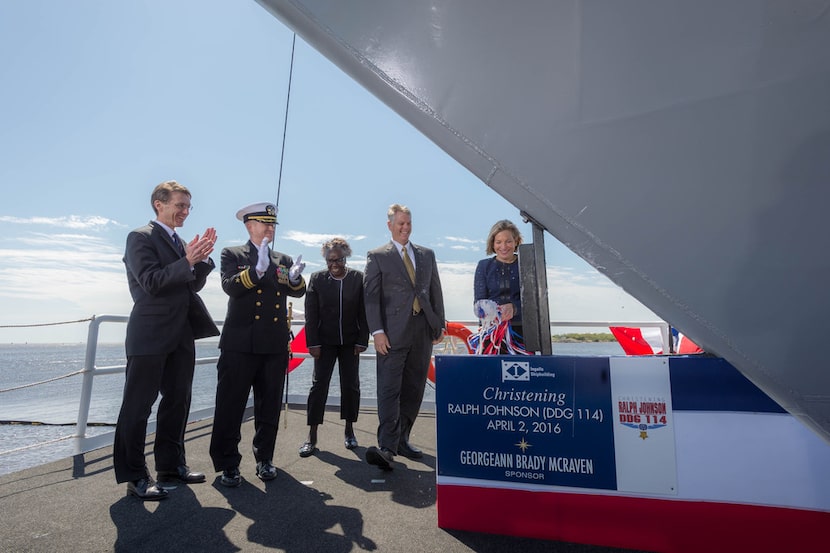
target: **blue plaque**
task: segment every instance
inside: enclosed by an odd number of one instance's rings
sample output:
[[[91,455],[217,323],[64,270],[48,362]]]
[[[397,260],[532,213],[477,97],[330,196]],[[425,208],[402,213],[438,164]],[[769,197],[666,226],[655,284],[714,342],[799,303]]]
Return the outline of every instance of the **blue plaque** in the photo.
[[[609,358],[553,356],[436,356],[436,391],[438,476],[468,478],[517,483],[604,489],[616,489],[616,480]]]

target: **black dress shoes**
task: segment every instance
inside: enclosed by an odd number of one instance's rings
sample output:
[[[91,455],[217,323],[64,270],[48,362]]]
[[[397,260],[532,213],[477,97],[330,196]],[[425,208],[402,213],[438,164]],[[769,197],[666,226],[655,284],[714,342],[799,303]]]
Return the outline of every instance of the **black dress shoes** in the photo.
[[[372,446],[367,449],[365,458],[366,458],[367,463],[377,466],[383,470],[388,471],[392,470],[393,468],[391,464],[393,460],[394,454],[392,451],[387,448],[379,448]]]
[[[409,443],[410,432],[412,428],[412,422],[403,418],[401,421],[401,429],[398,447],[398,453],[410,459],[419,459],[423,457],[423,452]]]
[[[411,459],[419,459],[423,457],[423,452],[419,449],[411,445],[407,440],[401,439],[399,443],[398,449],[398,453],[404,456]]]
[[[127,487],[127,495],[132,495],[144,501],[151,501],[160,500],[168,497],[168,492],[156,484],[149,476],[135,481],[128,482]]]
[[[353,436],[346,436],[344,442],[345,448],[349,450],[352,450],[358,447],[358,443],[355,437]]]
[[[174,471],[158,471],[157,475],[160,482],[173,482],[177,481],[189,484],[196,483],[201,483],[206,481],[205,474],[198,472],[191,471],[187,465],[181,465]]]
[[[305,458],[311,456],[314,452],[316,448],[314,443],[309,441],[305,441],[299,449],[299,456]]]
[[[238,466],[230,469],[225,469],[220,479],[220,483],[224,486],[229,487],[238,487],[241,483],[242,479]]]
[[[270,461],[262,461],[257,463],[256,467],[256,471],[257,477],[264,481],[269,481],[275,479],[277,475],[277,470]]]

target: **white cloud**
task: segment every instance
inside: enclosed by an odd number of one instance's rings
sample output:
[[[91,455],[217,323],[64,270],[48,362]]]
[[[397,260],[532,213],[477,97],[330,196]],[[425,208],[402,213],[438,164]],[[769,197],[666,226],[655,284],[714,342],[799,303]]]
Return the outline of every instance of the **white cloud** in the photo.
[[[54,271],[68,270],[77,272],[85,270],[100,271],[119,271],[123,273],[122,251],[115,248],[105,237],[79,234],[51,234],[32,233],[5,240],[5,242],[14,242],[17,247],[0,249],[0,270],[6,277],[0,277],[0,296],[16,292],[7,288],[6,279],[11,279],[12,274],[19,273],[29,278],[34,274],[50,275],[47,282],[60,285],[60,281],[54,279]],[[43,294],[45,286],[38,287],[35,291],[30,282],[25,288],[32,293]]]
[[[458,242],[462,244],[469,245],[473,245],[480,246],[484,243],[482,240],[478,240],[460,237],[447,236],[445,239],[451,242]]]
[[[43,324],[48,325],[24,329],[4,329],[0,334],[0,341],[84,341],[88,326],[79,324],[61,325],[54,324],[83,319],[102,313],[127,314],[131,306],[122,259],[123,253],[108,241],[105,234],[29,232],[21,235],[4,235],[2,242],[6,247],[0,248],[0,300],[3,306],[2,319],[6,325]],[[72,230],[112,230],[112,222],[104,218],[87,218],[87,227]]]
[[[551,322],[574,322],[655,321],[660,320],[652,312],[602,275],[585,274],[549,266],[547,270],[548,297]],[[476,263],[438,263],[444,297],[446,315],[449,320],[473,320],[473,282]],[[605,327],[598,327],[589,331],[606,332]]]
[[[469,252],[484,252],[484,241],[460,237],[448,236],[443,239],[446,241],[434,244],[434,249],[447,248],[454,251]]]
[[[102,236],[82,233],[49,234],[45,233],[30,233],[23,236],[0,239],[4,244],[15,243],[14,247],[0,247],[0,300],[3,306],[0,324],[50,323],[86,318],[96,314],[128,315],[132,307],[122,260],[123,250]],[[552,321],[653,321],[659,318],[599,273],[549,266],[547,271],[550,314]],[[448,320],[473,321],[473,276],[478,259],[468,261],[438,262]],[[66,325],[33,329],[0,329],[0,342],[19,341],[83,341],[86,337],[86,325]],[[213,317],[219,320],[224,319],[228,296],[221,290],[219,268],[210,274],[206,285],[200,293]],[[290,231],[283,237],[311,248],[305,274],[324,268],[318,247],[329,235]],[[358,270],[365,270],[365,255],[353,255],[348,265]],[[301,316],[304,304],[303,297],[292,300],[297,318]],[[281,248],[295,256],[299,253],[288,248]],[[346,237],[352,241],[366,236]]]
[[[126,226],[113,220],[100,216],[87,216],[70,215],[61,217],[30,217],[0,216],[0,223],[8,223],[22,225],[30,225],[49,226],[76,229],[102,229],[108,227],[124,227]]]
[[[469,286],[472,290],[473,276],[477,262],[438,262],[439,274],[442,280],[442,286],[445,275],[450,274],[456,275],[458,274],[463,275],[469,278]]]
[[[338,236],[342,237],[351,242],[360,241],[366,239],[366,235],[353,235],[345,233],[334,233],[326,234],[305,232],[301,231],[290,230],[280,234],[281,240],[288,240],[296,242],[307,247],[320,247],[323,243],[332,238]]]

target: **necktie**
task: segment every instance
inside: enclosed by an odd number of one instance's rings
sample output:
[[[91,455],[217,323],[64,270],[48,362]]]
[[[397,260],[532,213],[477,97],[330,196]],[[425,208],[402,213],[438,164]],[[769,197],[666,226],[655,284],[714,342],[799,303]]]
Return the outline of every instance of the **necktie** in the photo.
[[[178,235],[174,232],[172,236],[173,241],[182,256],[186,255],[185,249]]]
[[[415,272],[413,264],[406,247],[403,247],[402,250],[403,254],[402,255],[404,264],[408,274],[414,286],[415,283]],[[413,303],[413,313],[420,313],[420,306],[418,298],[416,296]]]

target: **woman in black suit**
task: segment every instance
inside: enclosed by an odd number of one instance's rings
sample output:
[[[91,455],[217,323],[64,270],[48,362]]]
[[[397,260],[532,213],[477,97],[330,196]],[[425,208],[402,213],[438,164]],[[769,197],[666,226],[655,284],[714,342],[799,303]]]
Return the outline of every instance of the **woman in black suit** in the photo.
[[[323,245],[321,251],[328,269],[312,273],[305,295],[305,333],[309,353],[314,359],[313,377],[307,405],[307,422],[310,427],[308,437],[299,450],[300,457],[312,456],[316,448],[318,425],[323,423],[325,407],[334,366],[336,361],[339,367],[341,395],[340,408],[340,418],[345,421],[345,447],[351,450],[358,446],[352,424],[357,420],[360,401],[359,366],[359,355],[368,347],[368,329],[364,307],[363,274],[346,266],[346,259],[353,253],[348,243],[344,238],[333,238]]]

